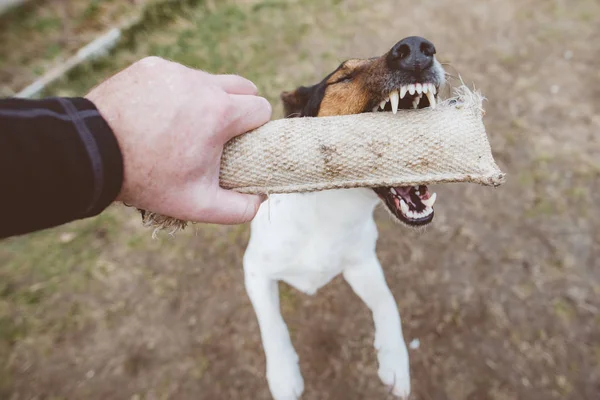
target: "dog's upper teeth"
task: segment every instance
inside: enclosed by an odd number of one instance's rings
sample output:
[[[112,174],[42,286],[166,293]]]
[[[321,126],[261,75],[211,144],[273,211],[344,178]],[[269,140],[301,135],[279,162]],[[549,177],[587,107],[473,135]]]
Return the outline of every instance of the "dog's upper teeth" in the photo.
[[[396,190],[394,189],[396,188],[390,188],[390,191],[395,195],[397,195],[398,194]]]
[[[375,106],[372,110],[372,112],[377,112],[379,108],[379,106]]]
[[[436,106],[436,102],[435,95],[430,91],[429,90],[426,94],[427,97],[429,101],[430,105],[430,106],[433,110]]]
[[[423,93],[427,93],[429,89],[429,85],[431,84],[423,84],[422,87],[422,91]]]
[[[410,84],[409,86],[408,84],[408,90],[411,95],[414,95],[416,90],[416,89],[414,84]]]
[[[392,110],[393,113],[396,114],[398,109],[399,101],[399,95],[397,90],[395,90],[390,93],[390,99]]]
[[[422,88],[422,84],[420,83],[418,83],[414,86],[416,86],[416,91],[419,95],[420,94],[423,92]]]
[[[379,105],[380,108],[383,109],[384,109],[387,102],[387,100],[383,100]]]
[[[401,210],[403,214],[408,215],[410,211],[408,206],[404,200],[402,199],[400,199],[400,204]]]
[[[407,86],[402,86],[400,90],[400,99],[403,99],[406,94],[408,90]]]
[[[434,84],[430,83],[429,85],[430,89],[429,91],[434,93],[432,94],[436,94],[437,92],[437,90]]]
[[[433,193],[429,198],[425,200],[421,199],[421,202],[427,207],[428,207],[432,208],[436,200],[436,196],[437,197],[436,193]]]

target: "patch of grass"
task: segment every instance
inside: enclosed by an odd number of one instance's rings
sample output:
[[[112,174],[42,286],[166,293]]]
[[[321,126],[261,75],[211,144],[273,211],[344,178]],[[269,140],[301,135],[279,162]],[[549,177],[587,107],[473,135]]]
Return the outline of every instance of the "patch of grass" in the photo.
[[[46,334],[58,334],[83,325],[83,319],[79,305],[72,301],[69,306],[59,311],[54,308],[57,294],[73,295],[77,293],[85,293],[89,286],[91,278],[90,272],[103,248],[115,235],[118,229],[117,221],[112,213],[108,212],[98,217],[73,223],[66,226],[35,233],[29,236],[9,239],[0,242],[0,306],[0,345],[0,357],[17,341],[28,335],[43,331]]]
[[[152,0],[144,0],[132,2],[125,2],[116,0],[92,1],[74,0],[76,1],[32,1],[15,8],[0,16],[0,89],[0,96],[12,95],[31,83],[43,71],[48,69],[54,60],[71,56],[81,47],[115,24],[139,11]]]
[[[147,17],[145,23],[130,32],[107,58],[87,63],[76,69],[63,80],[47,90],[44,95],[82,95],[99,82],[145,56],[155,55],[213,73],[231,73],[243,75],[257,84],[263,95],[273,102],[279,102],[279,93],[283,89],[277,81],[277,73],[286,57],[290,57],[289,68],[299,69],[297,53],[304,54],[307,65],[306,51],[301,45],[303,38],[315,29],[310,16],[321,14],[335,3],[331,0],[320,2],[312,0],[299,3],[282,1],[259,1],[251,3],[224,0],[216,7],[212,2],[183,6],[181,12],[171,11],[170,22],[164,24],[160,9]],[[306,75],[311,73],[310,66],[305,65]],[[284,89],[293,87],[296,83],[289,82]],[[336,21],[329,21],[333,30]],[[334,14],[333,18],[342,18],[342,15]],[[339,61],[332,59],[332,67]],[[290,20],[290,14],[297,17]],[[152,30],[159,25],[160,29]]]

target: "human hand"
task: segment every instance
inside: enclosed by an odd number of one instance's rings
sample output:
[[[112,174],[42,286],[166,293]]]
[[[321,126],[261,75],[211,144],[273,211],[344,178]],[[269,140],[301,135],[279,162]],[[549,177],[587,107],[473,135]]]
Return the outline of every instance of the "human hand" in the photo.
[[[267,100],[257,96],[257,88],[252,82],[235,75],[213,75],[156,57],[148,57],[132,65],[94,88],[86,97],[95,104],[114,132],[123,154],[124,166],[124,180],[118,200],[141,209],[188,221],[227,224],[245,223],[254,218],[262,201],[261,197],[228,191],[219,186],[220,161],[224,144],[232,138],[260,126],[270,120],[272,109]]]

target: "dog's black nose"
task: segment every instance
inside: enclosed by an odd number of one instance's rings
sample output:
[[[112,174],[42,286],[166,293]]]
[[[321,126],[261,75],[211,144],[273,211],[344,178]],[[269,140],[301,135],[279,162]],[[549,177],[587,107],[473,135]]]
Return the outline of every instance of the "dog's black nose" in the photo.
[[[429,41],[423,38],[416,36],[412,36],[404,39],[399,42],[392,48],[387,57],[388,66],[392,69],[401,69],[409,71],[420,71],[431,67],[433,63],[433,57],[436,52],[435,46]]]

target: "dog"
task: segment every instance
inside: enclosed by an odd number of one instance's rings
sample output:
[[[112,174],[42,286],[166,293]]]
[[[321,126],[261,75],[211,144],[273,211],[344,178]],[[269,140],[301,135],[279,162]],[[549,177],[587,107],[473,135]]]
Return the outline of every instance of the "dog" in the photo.
[[[400,315],[394,298],[387,284],[375,250],[378,233],[373,214],[377,205],[383,203],[394,219],[408,226],[425,226],[433,220],[436,195],[430,194],[426,186],[386,187],[331,190],[309,193],[272,195],[260,208],[251,225],[250,238],[243,259],[245,287],[258,321],[266,360],[266,377],[272,397],[276,400],[296,400],[303,394],[304,382],[298,363],[299,359],[291,341],[287,326],[280,313],[278,281],[282,281],[310,296],[340,274],[372,312],[375,330],[374,346],[377,352],[379,377],[395,396],[406,399],[410,393],[409,357],[402,331]],[[318,117],[382,111],[396,113],[398,109],[435,107],[438,93],[445,82],[445,71],[435,56],[436,50],[431,41],[413,35],[400,40],[384,56],[365,59],[348,59],[316,85],[281,93],[286,117]]]

